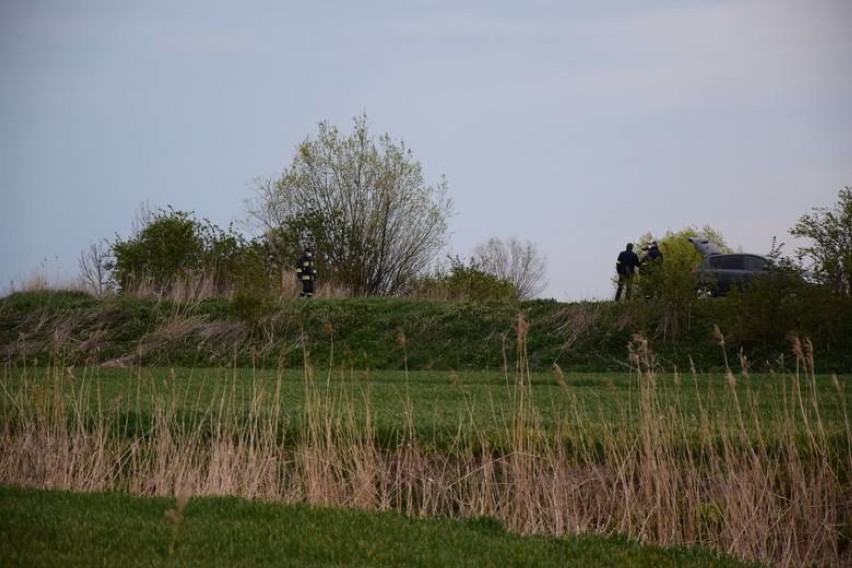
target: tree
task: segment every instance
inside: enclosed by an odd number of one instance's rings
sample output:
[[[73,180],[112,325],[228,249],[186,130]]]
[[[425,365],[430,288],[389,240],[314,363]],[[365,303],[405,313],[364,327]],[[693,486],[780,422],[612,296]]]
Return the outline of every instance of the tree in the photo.
[[[259,182],[257,199],[248,213],[264,226],[267,235],[274,237],[277,249],[296,253],[302,246],[311,245],[316,249],[319,275],[349,289],[354,295],[386,295],[400,293],[426,270],[444,244],[451,204],[446,197],[446,183],[443,179],[435,186],[425,185],[421,166],[402,142],[394,142],[386,133],[375,140],[370,136],[366,115],[355,118],[353,134],[345,136],[327,122],[319,123],[317,137],[304,139],[290,165],[279,179]]]
[[[849,295],[852,282],[852,188],[846,187],[839,191],[838,199],[832,208],[822,207],[813,209],[813,213],[803,215],[789,232],[792,236],[808,238],[814,242],[810,245],[797,248],[798,259],[810,259],[812,272],[819,280],[828,285],[838,294]]]
[[[474,250],[474,257],[476,264],[481,270],[513,285],[517,291],[518,299],[531,299],[541,292],[545,287],[547,283],[545,279],[546,265],[546,260],[532,243],[528,241],[524,244],[514,237],[506,241],[491,237],[485,244],[478,245]]]
[[[115,260],[114,275],[119,287],[123,290],[148,280],[160,293],[179,276],[185,276],[199,270],[202,266],[204,247],[200,223],[188,213],[169,208],[151,215],[145,220],[147,224],[133,236],[125,240],[117,237],[112,247]]]
[[[664,337],[677,338],[688,320],[690,311],[696,299],[695,281],[692,272],[703,260],[687,237],[703,236],[715,243],[723,250],[730,250],[721,234],[710,227],[706,226],[701,229],[694,227],[688,227],[676,232],[668,231],[662,238],[656,239],[648,232],[638,240],[640,252],[652,240],[656,240],[663,255],[663,260],[660,264],[644,262],[640,264],[638,283],[638,296],[643,297],[658,307],[661,315],[658,332]],[[640,253],[640,260],[645,258]]]
[[[78,261],[80,273],[80,282],[85,290],[100,298],[114,291],[114,283],[111,270],[112,260],[111,248],[106,240],[102,240],[96,243],[91,243],[88,249],[81,252]]]
[[[642,261],[640,266],[639,283],[640,292],[645,296],[664,297],[681,304],[681,298],[685,299],[695,295],[694,282],[692,272],[702,262],[702,258],[688,237],[702,236],[714,243],[724,252],[732,252],[721,233],[708,226],[701,228],[690,226],[675,232],[667,231],[662,238],[656,239],[648,232],[637,240],[640,260],[644,260],[644,252],[651,241],[656,240],[663,255],[663,261],[658,267]]]

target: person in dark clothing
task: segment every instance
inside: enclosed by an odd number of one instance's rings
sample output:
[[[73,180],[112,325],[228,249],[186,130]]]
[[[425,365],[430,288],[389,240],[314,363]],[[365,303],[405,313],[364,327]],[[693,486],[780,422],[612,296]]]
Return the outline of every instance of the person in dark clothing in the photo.
[[[617,258],[616,269],[618,276],[618,282],[615,301],[619,301],[623,291],[625,294],[625,299],[629,299],[631,294],[632,280],[639,265],[639,259],[637,254],[633,250],[633,243],[628,243],[624,251],[620,252]]]
[[[313,251],[309,248],[305,248],[302,255],[297,262],[296,273],[297,278],[301,284],[302,288],[300,295],[302,297],[311,298],[314,294],[314,287],[316,276],[316,272],[314,264]]]
[[[660,250],[656,241],[651,241],[648,245],[645,255],[642,261],[643,263],[648,262],[652,262],[657,261],[662,262],[663,256]]]
[[[658,246],[657,242],[653,240],[643,247],[644,253],[640,261],[642,277],[640,282],[640,286],[642,293],[646,298],[650,298],[659,296],[663,284],[662,279],[663,275],[661,269],[663,261],[663,255]]]

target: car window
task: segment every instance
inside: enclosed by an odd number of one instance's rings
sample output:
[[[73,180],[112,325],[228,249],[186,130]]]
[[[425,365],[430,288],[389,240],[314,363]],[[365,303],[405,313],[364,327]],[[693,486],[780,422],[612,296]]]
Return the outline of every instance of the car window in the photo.
[[[744,259],[744,269],[753,271],[768,270],[768,264],[766,259],[756,256],[745,256]]]
[[[744,258],[740,255],[719,255],[711,257],[708,259],[710,263],[714,268],[728,270],[744,270]]]

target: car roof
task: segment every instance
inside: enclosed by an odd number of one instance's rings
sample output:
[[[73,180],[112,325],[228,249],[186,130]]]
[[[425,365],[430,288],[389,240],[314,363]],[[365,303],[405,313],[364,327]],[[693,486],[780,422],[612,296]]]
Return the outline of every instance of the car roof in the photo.
[[[695,236],[693,237],[687,237],[689,241],[693,244],[700,254],[705,257],[722,254],[725,252],[716,244],[705,237],[699,236]]]

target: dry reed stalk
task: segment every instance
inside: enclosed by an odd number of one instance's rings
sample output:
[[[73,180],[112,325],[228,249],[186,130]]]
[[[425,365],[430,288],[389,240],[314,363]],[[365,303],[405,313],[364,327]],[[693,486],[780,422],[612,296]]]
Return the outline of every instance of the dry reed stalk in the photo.
[[[557,363],[553,363],[551,368],[557,385],[564,389],[568,389],[568,386],[564,372],[561,368]]]

